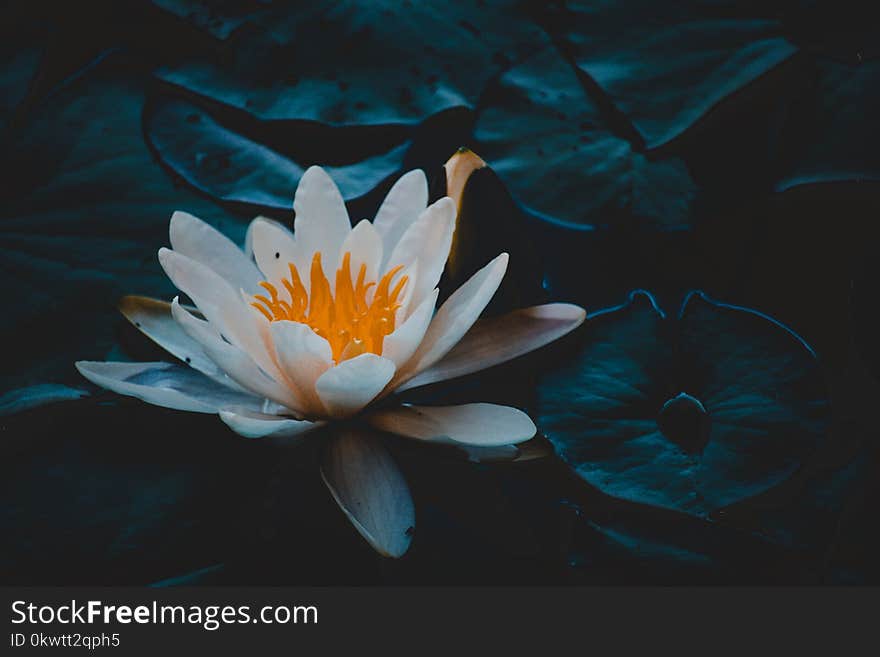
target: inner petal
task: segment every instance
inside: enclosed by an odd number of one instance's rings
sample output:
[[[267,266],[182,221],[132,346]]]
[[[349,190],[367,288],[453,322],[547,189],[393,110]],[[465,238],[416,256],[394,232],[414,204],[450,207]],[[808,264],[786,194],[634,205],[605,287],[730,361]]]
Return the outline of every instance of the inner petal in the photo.
[[[394,331],[396,312],[400,306],[410,276],[402,275],[403,265],[391,268],[379,280],[368,280],[368,266],[363,262],[356,272],[352,271],[350,251],[346,251],[336,272],[333,286],[323,270],[321,252],[314,253],[308,275],[310,284],[307,290],[301,274],[294,263],[288,263],[289,274],[276,284],[265,280],[259,284],[267,293],[254,295],[252,305],[262,313],[269,322],[287,320],[305,324],[330,344],[334,361],[338,363],[365,353],[381,355],[385,337]]]

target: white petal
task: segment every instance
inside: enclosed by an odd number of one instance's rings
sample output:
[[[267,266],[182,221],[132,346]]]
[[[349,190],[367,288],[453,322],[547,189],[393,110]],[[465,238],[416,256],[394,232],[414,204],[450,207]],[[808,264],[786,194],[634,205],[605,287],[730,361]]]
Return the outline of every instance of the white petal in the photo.
[[[212,360],[207,356],[199,343],[187,334],[173,317],[170,303],[163,301],[141,296],[127,296],[120,299],[119,308],[123,315],[137,328],[158,345],[179,359],[185,362],[195,369],[216,380],[222,381],[225,377]]]
[[[315,383],[321,375],[333,365],[332,350],[328,342],[305,324],[289,321],[277,321],[270,324],[270,332],[279,363],[285,375],[295,386],[301,397],[308,415],[323,415],[325,410],[315,390]]]
[[[352,279],[356,282],[362,264],[366,265],[365,281],[369,282],[377,280],[383,252],[382,240],[371,223],[366,220],[362,220],[352,230],[346,238],[341,248],[338,267],[341,263],[341,259],[347,251],[351,253],[351,269]],[[324,270],[333,283],[335,291],[335,270]]]
[[[246,304],[240,292],[232,287],[228,282],[211,269],[179,253],[164,248],[159,250],[159,260],[167,275],[178,288],[189,296],[208,321],[230,342],[246,352],[267,372],[274,375],[277,368],[268,351],[258,323],[255,310]]]
[[[316,252],[321,252],[326,272],[331,264],[336,264],[340,248],[351,229],[350,221],[341,193],[331,178],[321,167],[313,166],[304,172],[296,190],[294,204],[295,217],[294,232],[298,245],[309,258]]]
[[[417,352],[398,374],[391,386],[398,387],[445,356],[462,338],[472,326],[495,293],[502,280],[508,264],[508,254],[502,253],[482,269],[477,272],[445,301],[433,319]]]
[[[179,300],[175,297],[171,306],[172,315],[184,331],[201,346],[204,351],[223,373],[240,386],[255,394],[280,404],[298,414],[303,414],[305,405],[295,391],[274,379],[262,371],[248,354],[224,340],[211,326],[208,322],[196,318],[179,304]]]
[[[405,405],[368,414],[366,420],[371,426],[388,432],[429,442],[453,444],[458,443],[484,447],[516,444],[531,439],[536,433],[537,429],[527,414],[515,408],[487,403],[475,403],[455,406],[425,406]]]
[[[394,331],[384,338],[382,356],[390,360],[399,368],[409,361],[422,341],[432,318],[439,292],[436,287],[432,294],[425,299],[402,324],[396,327]]]
[[[415,509],[407,483],[390,454],[379,439],[367,433],[345,430],[342,434],[332,438],[323,455],[321,469],[322,478],[337,503],[356,529],[379,554],[395,558],[401,557],[409,548],[415,523]]]
[[[262,277],[254,264],[235,243],[207,223],[185,212],[175,211],[172,216],[169,228],[170,240],[173,250],[209,267],[232,284],[233,288],[242,288],[252,293],[256,292]]]
[[[247,393],[238,392],[221,385],[192,369],[161,362],[140,363],[80,361],[75,364],[79,372],[90,381],[119,394],[135,397],[151,404],[173,409],[196,412],[215,413],[221,408],[229,406],[240,406],[256,410],[262,407],[262,400]]]
[[[317,393],[327,412],[333,417],[346,417],[358,412],[373,400],[385,387],[393,377],[395,369],[394,362],[371,353],[365,353],[350,359],[345,360],[324,372],[317,380],[315,385]]]
[[[564,336],[582,324],[586,315],[584,308],[571,304],[555,303],[520,309],[499,317],[478,320],[459,343],[437,363],[400,386],[400,390],[408,389],[450,379],[479,371],[516,358],[546,345]]]
[[[254,223],[259,220],[273,221],[260,215],[249,223],[245,236],[244,253],[246,257],[252,260],[254,259],[253,244],[253,233]]]
[[[219,415],[222,421],[228,425],[231,429],[240,435],[249,438],[276,437],[289,437],[301,435],[321,426],[321,423],[296,420],[281,416],[267,414],[240,408],[220,409]]]
[[[407,173],[397,180],[387,194],[375,217],[373,224],[383,241],[385,257],[389,256],[408,227],[415,222],[427,206],[429,195],[428,184],[424,172],[420,169],[415,169]]]
[[[279,287],[282,279],[290,277],[289,264],[293,263],[298,269],[300,274],[304,273],[302,268],[309,265],[305,261],[308,256],[303,255],[291,232],[279,223],[265,218],[257,218],[251,224],[250,229],[254,256],[264,279]],[[304,285],[308,283],[307,269],[303,279]]]
[[[412,289],[412,302],[415,308],[437,286],[448,258],[455,227],[455,204],[450,198],[444,197],[427,208],[418,219],[404,233],[387,262],[386,271],[398,265],[409,266],[418,262],[419,277]]]

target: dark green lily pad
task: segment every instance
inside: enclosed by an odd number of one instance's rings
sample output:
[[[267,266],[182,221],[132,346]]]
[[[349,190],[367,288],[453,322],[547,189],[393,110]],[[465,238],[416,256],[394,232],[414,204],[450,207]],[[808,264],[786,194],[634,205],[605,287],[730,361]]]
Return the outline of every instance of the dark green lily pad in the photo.
[[[549,28],[579,67],[610,99],[628,120],[649,149],[665,144],[681,134],[727,97],[755,81],[794,54],[797,48],[782,37],[783,31],[778,21],[763,17],[762,9],[754,9],[752,14],[730,1],[682,0],[673,3],[596,1],[568,2],[548,18]]]
[[[804,560],[760,536],[684,513],[609,497],[586,483],[565,464],[555,459],[545,459],[526,468],[499,465],[492,474],[503,481],[503,489],[543,543],[544,559],[552,561],[555,552],[566,582],[593,585],[599,584],[674,585],[724,583],[789,583],[809,581]]]
[[[0,385],[2,391],[48,382],[79,387],[84,382],[72,365],[75,360],[113,357],[117,339],[115,332],[124,323],[115,306],[123,294],[137,293],[169,299],[174,291],[155,258],[158,248],[168,243],[168,223],[173,210],[184,209],[214,224],[231,237],[243,242],[245,224],[226,215],[217,205],[180,186],[154,161],[143,139],[140,116],[144,101],[143,86],[146,82],[123,56],[111,57],[53,96],[52,102],[41,107],[22,130],[10,140],[3,152],[6,188],[1,212],[0,250],[3,294],[15,301],[16,312],[8,314],[1,329],[5,343],[29,347],[10,350]]]
[[[339,186],[344,198],[351,199],[362,197],[401,170],[409,143],[400,139],[405,134],[398,129],[389,129],[378,153],[363,153],[364,136],[342,128],[332,129],[314,124],[264,124],[249,117],[239,117],[234,129],[225,125],[205,110],[185,100],[163,97],[150,104],[145,119],[147,137],[152,147],[165,165],[196,188],[219,201],[243,204],[284,212],[290,211],[296,186],[306,167],[315,163],[324,165]],[[273,135],[294,150],[298,149],[306,157],[296,160],[260,141],[254,134]],[[333,154],[345,149],[346,144],[350,145],[348,156],[356,159],[352,162],[338,164],[332,160]],[[321,159],[313,160],[319,141],[323,148]]]
[[[477,149],[509,187],[514,196],[533,213],[551,222],[580,229],[619,224],[652,229],[671,229],[687,227],[691,220],[690,203],[697,190],[683,162],[676,158],[653,161],[634,151],[629,141],[611,132],[601,109],[583,89],[575,70],[551,47],[506,72],[482,101],[475,130]]]
[[[343,2],[266,8],[250,14],[247,29],[238,30],[226,39],[223,57],[184,59],[157,72],[166,81],[266,119],[307,119],[329,124],[380,124],[415,123],[450,107],[473,106],[486,83],[508,64],[530,50],[542,35],[539,28],[526,17],[517,1],[497,0],[479,3],[416,2]]]
[[[699,292],[688,296],[677,319],[667,318],[649,294],[636,291],[624,305],[595,313],[587,320],[578,352],[567,367],[538,385],[537,422],[561,455],[587,482],[612,496],[703,516],[766,491],[791,476],[822,439],[826,429],[827,398],[815,354],[795,333],[759,312],[715,302]]]

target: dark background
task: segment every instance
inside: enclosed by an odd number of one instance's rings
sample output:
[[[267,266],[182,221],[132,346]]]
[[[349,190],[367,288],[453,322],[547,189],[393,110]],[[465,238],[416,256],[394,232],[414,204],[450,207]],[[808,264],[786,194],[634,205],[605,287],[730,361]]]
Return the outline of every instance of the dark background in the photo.
[[[3,333],[0,580],[7,584],[724,583],[878,583],[878,447],[878,278],[880,41],[863,3],[790,1],[448,2],[295,3],[154,1],[2,4],[0,99]],[[368,218],[399,173],[421,166],[442,190],[442,163],[463,144],[490,164],[467,187],[462,215],[474,264],[509,249],[513,264],[497,307],[556,299],[580,303],[595,315],[580,332],[539,356],[425,394],[431,399],[507,401],[530,409],[543,433],[514,463],[472,464],[453,454],[392,444],[416,499],[418,519],[412,550],[400,561],[381,560],[348,525],[320,482],[311,443],[297,447],[236,437],[215,417],[167,411],[95,390],[76,375],[73,360],[162,358],[114,309],[119,296],[130,293],[169,298],[174,292],[155,259],[174,209],[187,209],[241,242],[248,221],[258,213],[289,221],[294,187],[305,166],[323,164],[339,183],[353,219]],[[647,474],[622,466],[613,450],[589,453],[597,438],[620,441],[659,419],[663,401],[682,391],[704,394],[713,434],[687,408],[668,435],[699,438],[680,446],[698,472],[697,505],[663,495],[682,470],[665,462]],[[683,298],[696,288],[710,297],[698,319],[678,319]],[[733,422],[707,400],[735,388],[741,401]],[[623,474],[601,482],[585,473],[597,463]],[[666,319],[654,312],[634,289],[649,290]],[[708,456],[717,445],[732,446],[727,460]],[[468,272],[446,272],[447,289]],[[785,464],[767,476],[768,459]],[[622,390],[644,390],[637,402]]]

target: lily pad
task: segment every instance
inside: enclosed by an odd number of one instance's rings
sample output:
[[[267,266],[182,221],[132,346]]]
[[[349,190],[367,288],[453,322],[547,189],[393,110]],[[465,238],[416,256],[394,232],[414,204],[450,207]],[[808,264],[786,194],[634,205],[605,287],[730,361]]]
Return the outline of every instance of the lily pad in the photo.
[[[270,7],[250,14],[247,29],[239,29],[226,39],[223,56],[183,59],[156,72],[161,79],[231,106],[247,110],[264,119],[307,119],[335,125],[416,123],[443,110],[459,106],[473,106],[487,81],[541,38],[540,28],[528,19],[515,0],[495,0],[480,3],[416,2],[338,2],[329,4]]]
[[[401,170],[409,143],[402,139],[406,133],[394,128],[387,130],[377,153],[364,152],[365,134],[354,134],[356,130],[340,128],[335,129],[308,123],[273,125],[263,123],[247,116],[239,117],[233,129],[204,109],[185,100],[163,97],[150,104],[145,119],[147,138],[162,162],[178,175],[200,191],[219,201],[255,205],[254,212],[264,208],[289,213],[297,182],[307,166],[317,163],[325,166],[347,200],[362,197]],[[273,135],[301,151],[302,159],[292,158],[275,149],[282,145],[262,143],[256,134]],[[353,162],[338,164],[331,159],[311,160],[318,151],[317,142],[323,146],[321,158],[332,158],[345,143],[350,146],[348,156]]]
[[[638,291],[621,306],[594,313],[587,321],[578,351],[568,366],[539,384],[536,404],[538,425],[564,458],[584,480],[609,495],[706,517],[717,510],[764,492],[788,478],[821,441],[827,428],[825,387],[814,353],[795,333],[759,312],[717,302],[700,293],[688,294],[676,319],[667,318],[650,294]]]
[[[140,121],[146,81],[123,56],[110,57],[75,82],[56,93],[7,144],[3,154],[7,175],[0,236],[4,295],[15,300],[15,312],[6,315],[0,329],[7,344],[28,345],[10,352],[0,385],[3,391],[34,384],[53,383],[81,386],[83,381],[73,367],[73,360],[111,357],[116,344],[115,330],[124,322],[115,306],[120,296],[134,292],[169,299],[174,293],[156,258],[157,248],[168,243],[168,225],[172,211],[183,208],[218,226],[224,232],[243,243],[245,227],[213,203],[179,186],[156,164],[143,140]]]
[[[697,191],[683,162],[676,158],[652,161],[643,154],[635,151],[629,141],[613,133],[600,106],[585,92],[576,71],[551,47],[506,72],[484,98],[475,129],[475,138],[480,152],[509,187],[514,196],[534,214],[552,223],[583,230],[618,224],[651,229],[687,228],[691,221],[690,203]]]
[[[797,49],[783,37],[783,29],[778,21],[766,18],[757,9],[752,16],[729,0],[681,0],[675,3],[594,1],[568,2],[547,17],[550,30],[577,65],[608,97],[614,105],[628,120],[648,149],[656,148],[679,136],[726,98],[754,82],[793,55]]]
[[[556,459],[546,459],[523,467],[496,467],[493,474],[502,480],[504,491],[543,545],[543,559],[558,560],[566,582],[591,585],[602,584],[670,585],[736,583],[791,583],[808,581],[804,560],[760,536],[684,513],[609,497],[586,483],[568,466]]]

